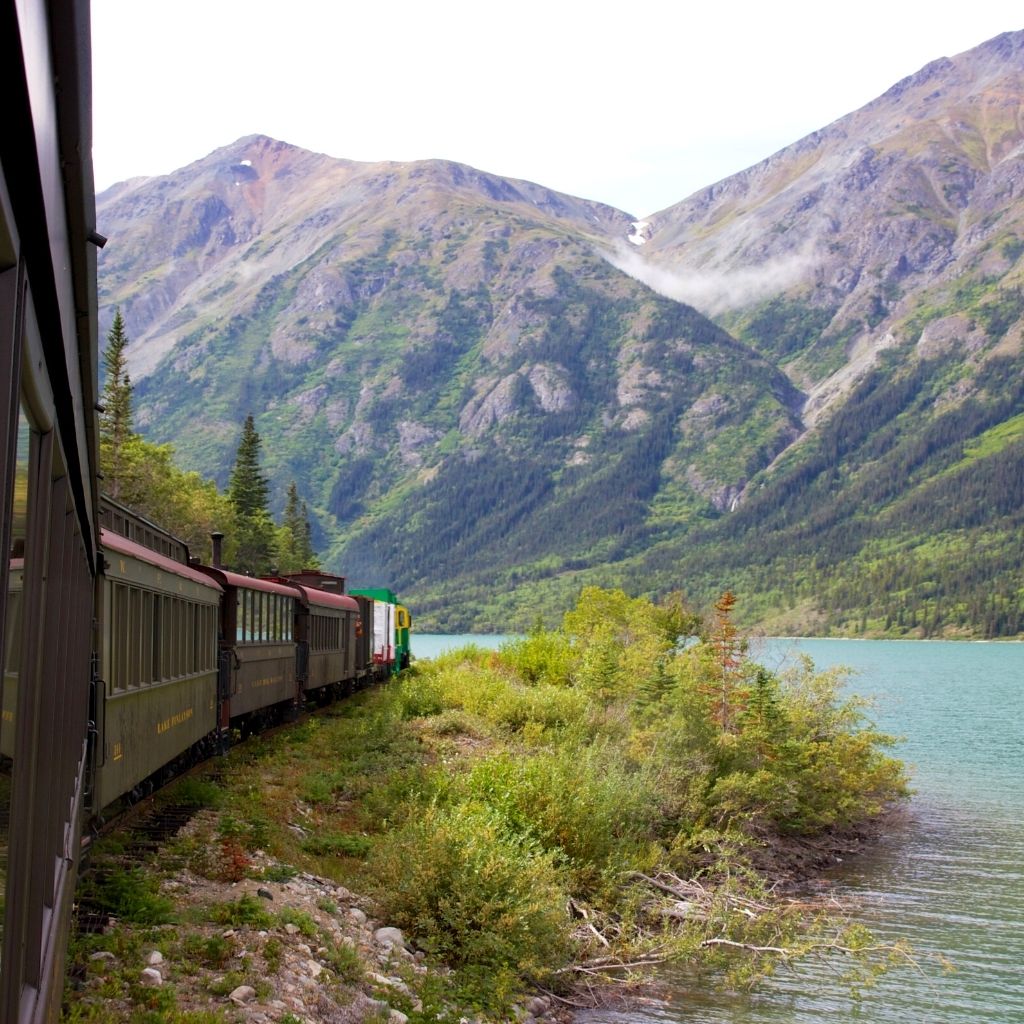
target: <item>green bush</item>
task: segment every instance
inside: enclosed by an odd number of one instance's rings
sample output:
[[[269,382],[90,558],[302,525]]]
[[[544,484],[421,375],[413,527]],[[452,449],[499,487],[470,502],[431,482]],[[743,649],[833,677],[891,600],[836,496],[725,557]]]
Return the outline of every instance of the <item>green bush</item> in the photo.
[[[606,872],[615,873],[643,866],[660,816],[657,794],[647,773],[624,765],[620,752],[609,745],[543,750],[528,758],[504,753],[484,759],[471,768],[461,786],[467,800],[485,804],[502,819],[510,833],[536,843],[569,870],[575,892],[592,892]]]
[[[229,961],[233,953],[233,947],[229,940],[219,935],[208,937],[197,934],[188,934],[181,940],[181,954],[186,961],[197,962],[210,969],[222,969]]]
[[[299,928],[302,935],[308,938],[317,937],[318,929],[315,921],[309,913],[290,907],[283,907],[277,916],[279,925],[292,924]]]
[[[420,672],[412,676],[402,679],[396,699],[398,713],[402,719],[424,718],[440,714],[446,708],[442,690],[435,673]]]
[[[523,681],[531,684],[542,683],[552,686],[567,686],[571,684],[575,658],[569,638],[561,631],[546,631],[541,627],[535,627],[526,637],[508,642],[500,648],[501,660],[516,672]]]
[[[172,901],[159,893],[159,880],[137,868],[123,869],[118,866],[109,872],[95,876],[84,886],[84,894],[87,900],[121,920],[139,925],[159,925],[174,921],[174,909]]]
[[[522,836],[511,833],[502,817],[479,805],[467,804],[447,809],[433,806],[381,838],[370,857],[369,868],[379,887],[378,897],[387,919],[415,934],[419,943],[457,966],[474,965],[490,971],[508,970],[534,978],[566,961],[570,947],[570,924],[565,913],[566,897],[552,855]]]
[[[269,928],[273,922],[271,914],[266,911],[258,898],[249,894],[245,894],[237,900],[216,904],[210,908],[209,917],[215,923],[231,927],[248,926],[259,929]]]
[[[341,856],[359,858],[365,857],[368,853],[372,844],[371,840],[363,835],[328,830],[314,835],[304,840],[302,846],[303,851],[314,856]]]
[[[223,800],[223,789],[212,781],[191,776],[187,776],[173,784],[168,789],[166,793],[166,801],[186,807],[207,808],[215,808],[220,806]]]

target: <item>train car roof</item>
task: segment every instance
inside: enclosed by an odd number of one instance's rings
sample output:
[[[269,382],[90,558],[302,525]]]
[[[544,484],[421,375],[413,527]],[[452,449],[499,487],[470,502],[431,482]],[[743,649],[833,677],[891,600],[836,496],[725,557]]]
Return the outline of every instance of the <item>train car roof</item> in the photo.
[[[295,599],[300,596],[295,592],[299,589],[293,585],[246,575],[222,568],[203,565],[198,567],[201,572],[205,573],[225,586],[281,594]]]
[[[281,577],[266,577],[266,581],[283,583],[299,592],[303,605],[307,606],[311,604],[323,607],[335,608],[359,612],[358,602],[346,595],[323,591],[318,588],[301,584],[287,576]]]
[[[305,594],[310,604],[325,607],[335,608],[359,612],[358,602],[351,597],[323,591],[316,588],[295,584],[295,586]]]
[[[101,528],[101,544],[103,549],[127,555],[165,571],[219,591],[223,589],[218,582],[204,573],[106,529]]]

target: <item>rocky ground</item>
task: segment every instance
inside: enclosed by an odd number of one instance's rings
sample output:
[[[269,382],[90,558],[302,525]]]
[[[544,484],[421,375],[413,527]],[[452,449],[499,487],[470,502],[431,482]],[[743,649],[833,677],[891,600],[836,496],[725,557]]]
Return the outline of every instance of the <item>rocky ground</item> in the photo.
[[[65,1022],[212,1024],[216,1021],[244,1021],[256,1024],[352,1024],[370,1020],[383,1024],[406,1024],[411,1018],[467,1021],[460,1010],[446,1003],[445,968],[431,964],[424,952],[413,948],[401,931],[376,918],[372,902],[335,882],[279,865],[261,851],[246,855],[216,840],[216,813],[203,811],[151,858],[152,865],[176,865],[159,881],[159,895],[173,903],[175,924],[139,925],[109,915],[96,934],[80,936],[73,950],[64,1017]],[[539,995],[514,1008],[514,1017],[525,1024],[552,1011],[551,999]]]

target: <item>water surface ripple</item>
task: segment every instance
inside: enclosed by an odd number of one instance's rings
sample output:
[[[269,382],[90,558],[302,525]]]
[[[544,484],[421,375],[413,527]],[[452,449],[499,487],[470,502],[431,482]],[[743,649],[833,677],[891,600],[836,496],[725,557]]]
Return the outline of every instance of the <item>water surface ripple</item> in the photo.
[[[845,665],[855,670],[849,689],[873,699],[872,719],[885,731],[904,737],[896,752],[912,766],[915,793],[906,818],[868,852],[837,865],[831,876],[843,896],[857,903],[857,916],[883,939],[905,938],[914,946],[921,969],[893,971],[856,999],[838,983],[835,967],[819,964],[781,973],[761,991],[752,995],[722,993],[674,975],[675,992],[664,1006],[646,1006],[626,1014],[586,1014],[578,1022],[618,1021],[622,1024],[808,1024],[825,1021],[855,1021],[873,1024],[1024,1024],[1024,644],[889,641],[773,640],[759,642],[753,654],[774,669],[786,669],[800,652],[810,654],[819,667]],[[954,970],[943,969],[942,957]]]

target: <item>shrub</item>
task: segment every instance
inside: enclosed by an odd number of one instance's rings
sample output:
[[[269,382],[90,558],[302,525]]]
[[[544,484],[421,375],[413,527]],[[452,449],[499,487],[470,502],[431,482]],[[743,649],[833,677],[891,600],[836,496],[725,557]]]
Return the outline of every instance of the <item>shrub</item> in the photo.
[[[361,980],[363,973],[363,962],[358,952],[354,948],[342,943],[337,944],[329,943],[326,948],[326,953],[322,955],[328,964],[341,981],[351,984],[355,984]]]
[[[171,900],[159,894],[159,881],[137,868],[125,870],[115,867],[110,873],[101,875],[85,887],[86,898],[103,910],[124,921],[142,925],[157,925],[170,923],[174,918],[174,909]]]
[[[463,784],[467,800],[485,803],[504,820],[508,832],[537,843],[570,870],[575,891],[592,892],[605,872],[615,873],[640,866],[637,862],[645,858],[659,818],[657,794],[648,774],[628,768],[621,760],[621,752],[604,744],[587,747],[570,746],[551,751],[541,751],[528,758],[506,754],[495,755],[477,763],[468,773]]]
[[[216,808],[222,804],[224,794],[222,788],[213,782],[192,776],[188,776],[181,779],[168,788],[166,795],[167,801],[184,807],[207,808]]]
[[[278,921],[280,925],[292,924],[299,928],[301,934],[308,938],[314,938],[319,932],[315,921],[309,913],[290,907],[284,907],[278,914]]]
[[[204,966],[213,969],[221,969],[227,964],[233,953],[233,947],[229,940],[219,935],[207,937],[196,934],[188,934],[181,940],[181,954],[188,961],[198,962]]]
[[[542,626],[537,626],[524,638],[508,642],[500,648],[501,660],[516,672],[522,680],[530,684],[542,683],[552,686],[567,686],[571,684],[575,658],[569,638],[561,631],[545,631]]]
[[[210,909],[210,920],[215,923],[231,927],[248,926],[259,929],[269,928],[273,921],[272,917],[263,907],[259,899],[249,894],[245,894],[236,901],[231,901],[214,905]]]
[[[567,900],[551,855],[524,837],[510,833],[503,819],[483,806],[468,804],[447,810],[434,806],[385,836],[377,843],[368,865],[379,886],[379,899],[389,919],[413,932],[421,944],[457,966],[474,965],[492,972],[510,969],[521,975],[536,976],[566,960],[570,946],[569,922],[564,911]]]
[[[326,831],[312,836],[303,841],[302,846],[303,851],[314,856],[344,856],[358,858],[362,858],[367,855],[372,844],[370,839],[364,835],[340,832]]]
[[[421,672],[402,680],[396,698],[396,709],[401,719],[425,718],[437,715],[443,711],[445,707],[442,689],[434,673]]]
[[[283,883],[291,880],[298,874],[298,870],[290,865],[280,864],[272,864],[263,869],[262,876],[264,881]]]

